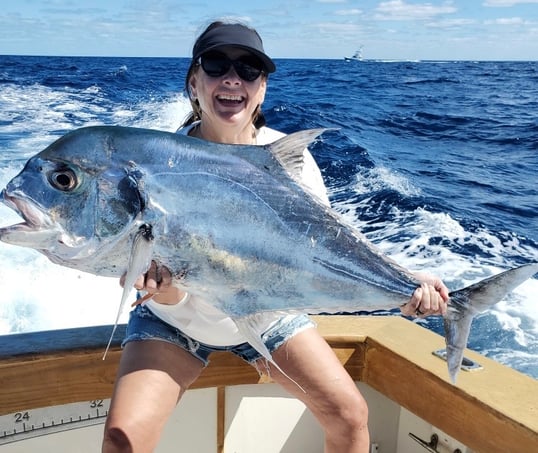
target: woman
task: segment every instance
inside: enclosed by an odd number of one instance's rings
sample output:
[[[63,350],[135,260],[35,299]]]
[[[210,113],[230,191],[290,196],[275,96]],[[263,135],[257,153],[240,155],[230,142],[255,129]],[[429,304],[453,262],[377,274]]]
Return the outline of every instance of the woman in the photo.
[[[210,353],[217,350],[230,350],[261,370],[268,366],[272,378],[305,404],[313,413],[324,429],[326,453],[369,452],[366,403],[352,380],[308,317],[303,315],[280,316],[268,322],[263,339],[274,359],[286,376],[269,364],[249,345],[231,320],[205,301],[192,297],[169,283],[170,275],[156,275],[167,271],[153,264],[145,279],[141,279],[136,286],[153,294],[153,298],[137,308],[131,313],[117,380],[106,425],[103,446],[103,452],[150,452],[154,450],[166,421],[183,394],[197,378],[206,364]],[[247,145],[269,143],[284,135],[265,126],[261,108],[265,96],[268,74],[275,71],[275,64],[264,52],[262,41],[256,31],[240,24],[214,22],[200,36],[193,47],[193,58],[186,79],[186,88],[194,112],[177,132],[215,142]],[[447,289],[438,279],[424,277],[425,283],[415,292],[403,311],[412,314],[419,308],[424,315],[443,313],[446,309]],[[309,152],[305,150],[306,169],[303,175],[304,183],[325,203],[329,203],[320,172]]]

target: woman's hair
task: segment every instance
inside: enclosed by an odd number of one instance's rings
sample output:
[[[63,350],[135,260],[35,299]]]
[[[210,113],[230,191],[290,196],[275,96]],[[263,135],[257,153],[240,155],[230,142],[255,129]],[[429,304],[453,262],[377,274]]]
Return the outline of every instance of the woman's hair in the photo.
[[[199,65],[197,59],[193,58],[188,69],[185,80],[185,85],[184,90],[190,102],[192,110],[185,119],[181,127],[187,126],[197,121],[201,120],[202,114],[198,99],[194,98],[190,89],[190,80],[194,73],[199,69]],[[261,109],[261,105],[258,105],[253,113],[252,122],[255,128],[258,129],[266,125],[266,121]],[[216,28],[232,23],[232,22],[215,21],[210,24],[198,37],[193,47],[196,48],[202,37],[208,32]],[[255,32],[255,30],[243,24],[237,23],[235,25],[239,25]],[[268,77],[267,73],[263,70],[261,77]]]

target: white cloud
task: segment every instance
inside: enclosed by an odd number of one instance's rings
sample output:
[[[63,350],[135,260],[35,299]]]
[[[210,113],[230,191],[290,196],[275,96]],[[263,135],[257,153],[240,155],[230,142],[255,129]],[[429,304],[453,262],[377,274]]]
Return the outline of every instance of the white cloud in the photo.
[[[483,6],[490,7],[510,7],[515,6],[521,4],[538,4],[538,0],[488,0],[484,1]]]
[[[475,24],[477,20],[471,19],[460,18],[458,19],[448,19],[440,20],[429,23],[425,25],[432,28],[449,28],[462,27]]]
[[[430,19],[435,16],[454,13],[458,10],[450,1],[438,6],[430,3],[415,4],[407,3],[402,0],[390,0],[392,1],[381,2],[376,9],[376,18],[383,20],[419,20]]]
[[[359,9],[350,9],[346,10],[338,10],[333,13],[336,15],[341,16],[345,16],[358,15],[362,14],[362,11]]]
[[[345,24],[338,22],[322,22],[313,24],[308,28],[315,29],[325,32],[336,32],[339,34],[343,34],[351,32],[356,32],[362,28],[358,25],[349,23]]]
[[[485,22],[486,24],[507,25],[523,25],[527,22],[525,20],[519,17],[513,17],[511,18],[499,18],[494,20],[490,20]]]

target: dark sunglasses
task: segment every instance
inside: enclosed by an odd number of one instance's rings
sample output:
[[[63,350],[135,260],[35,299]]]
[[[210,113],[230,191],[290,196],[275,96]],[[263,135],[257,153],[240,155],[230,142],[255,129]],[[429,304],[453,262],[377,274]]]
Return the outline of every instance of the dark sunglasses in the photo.
[[[233,60],[229,58],[224,54],[216,52],[212,52],[202,55],[199,59],[199,63],[206,74],[211,77],[220,77],[228,73],[232,64],[235,71],[242,80],[249,82],[256,80],[263,73],[263,64],[260,59],[252,55],[248,55],[242,56],[237,59]]]

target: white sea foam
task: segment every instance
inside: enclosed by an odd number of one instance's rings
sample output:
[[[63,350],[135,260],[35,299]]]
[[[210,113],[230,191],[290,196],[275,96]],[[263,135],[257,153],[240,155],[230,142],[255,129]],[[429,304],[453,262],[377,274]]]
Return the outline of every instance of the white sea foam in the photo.
[[[140,116],[130,116],[123,110],[118,110],[115,114],[120,111],[129,121],[129,126],[158,129],[164,131],[175,132],[182,122],[190,110],[190,103],[183,95],[179,94],[178,95],[165,101],[153,100],[142,102],[137,109],[144,113]]]
[[[416,196],[421,194],[420,190],[417,187],[413,186],[409,180],[403,176],[383,166],[377,166],[357,174],[354,189],[357,193],[367,193],[382,189],[393,189],[406,196]]]

